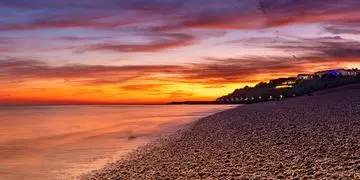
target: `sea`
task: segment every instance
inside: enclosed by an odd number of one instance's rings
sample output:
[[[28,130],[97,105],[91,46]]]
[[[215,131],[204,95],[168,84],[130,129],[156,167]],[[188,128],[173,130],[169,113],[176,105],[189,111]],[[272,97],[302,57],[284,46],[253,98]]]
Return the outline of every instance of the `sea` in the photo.
[[[189,124],[200,118],[235,107],[231,105],[113,105],[93,105],[63,106],[0,106],[0,180],[15,180],[24,179],[31,180],[54,179],[77,179],[83,174],[100,168],[109,163],[117,161],[133,150],[149,142],[164,133],[169,133]]]

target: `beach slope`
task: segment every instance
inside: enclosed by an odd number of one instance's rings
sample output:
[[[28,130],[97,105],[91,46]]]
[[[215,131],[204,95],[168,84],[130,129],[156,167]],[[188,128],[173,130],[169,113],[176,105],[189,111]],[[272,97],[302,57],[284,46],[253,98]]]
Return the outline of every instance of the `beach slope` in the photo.
[[[107,166],[103,169],[82,178],[87,179],[245,179],[252,178],[290,179],[307,177],[313,179],[337,179],[341,178],[350,179],[360,179],[360,85],[350,85],[310,96],[306,96],[278,101],[247,105],[215,114],[197,121],[192,126],[169,137],[160,140],[133,152],[128,158]]]

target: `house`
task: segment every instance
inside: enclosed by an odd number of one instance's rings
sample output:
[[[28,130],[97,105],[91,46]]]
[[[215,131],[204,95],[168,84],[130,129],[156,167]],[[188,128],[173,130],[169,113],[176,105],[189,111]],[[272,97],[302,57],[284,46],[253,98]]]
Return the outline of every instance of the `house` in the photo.
[[[321,77],[325,75],[329,75],[338,76],[342,75],[343,76],[355,76],[359,74],[359,70],[355,69],[348,69],[350,70],[344,69],[337,69],[333,70],[321,71],[314,73],[315,74]]]
[[[288,78],[282,82],[281,81],[281,85],[275,87],[278,88],[292,88],[296,83],[297,78]]]
[[[312,74],[298,74],[297,79],[298,80],[307,80],[315,78],[314,77],[314,75]]]
[[[343,69],[333,69],[335,70],[330,70],[315,72],[314,74],[320,77],[324,76],[325,75],[331,75],[336,76],[341,75],[346,71]]]
[[[269,81],[269,85],[270,83],[271,85],[276,87],[277,88],[286,88],[293,87],[293,86],[296,82],[297,78],[291,77],[287,78],[280,78],[272,80]]]
[[[360,71],[357,69],[348,69],[350,70],[345,70],[341,72],[343,76],[356,76],[360,74]]]

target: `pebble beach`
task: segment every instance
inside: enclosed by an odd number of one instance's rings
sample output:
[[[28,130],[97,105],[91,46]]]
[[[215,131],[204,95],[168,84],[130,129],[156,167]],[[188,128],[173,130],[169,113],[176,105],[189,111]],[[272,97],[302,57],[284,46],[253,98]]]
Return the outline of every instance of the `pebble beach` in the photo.
[[[316,93],[311,96],[305,96],[276,101],[247,105],[217,113],[201,119],[186,127],[170,135],[162,137],[157,140],[134,151],[124,158],[101,169],[85,175],[81,179],[103,180],[108,179],[360,179],[360,85],[351,85]]]

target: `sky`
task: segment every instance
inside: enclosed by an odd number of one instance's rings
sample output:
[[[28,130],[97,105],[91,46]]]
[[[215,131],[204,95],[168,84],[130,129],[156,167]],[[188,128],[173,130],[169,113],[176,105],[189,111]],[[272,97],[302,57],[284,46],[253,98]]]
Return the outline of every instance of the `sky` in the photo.
[[[360,1],[356,0],[207,0],[90,0],[83,1],[65,0],[0,0],[0,104],[61,104],[164,103],[172,101],[213,100],[220,96],[231,93],[234,89],[279,77],[285,77],[327,69],[340,68],[360,68]]]

